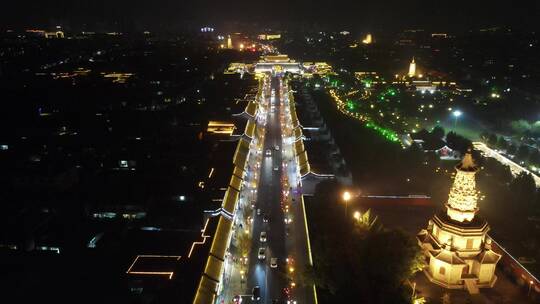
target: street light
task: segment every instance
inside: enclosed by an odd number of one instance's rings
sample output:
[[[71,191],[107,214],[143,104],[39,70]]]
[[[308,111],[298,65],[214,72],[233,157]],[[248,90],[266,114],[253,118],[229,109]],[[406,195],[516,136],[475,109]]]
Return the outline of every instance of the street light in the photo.
[[[344,200],[345,204],[345,218],[347,218],[348,211],[347,213],[348,206],[348,202],[351,198],[351,193],[348,191],[344,191],[342,195],[342,199]]]
[[[357,221],[360,220],[361,215],[359,211],[355,211],[354,215],[353,216]]]
[[[414,302],[416,291],[416,283],[414,280],[413,284],[412,299]]]
[[[457,123],[458,118],[463,114],[460,110],[456,110],[452,113],[455,119],[454,129],[456,129]]]
[[[529,287],[527,297],[529,297],[531,290],[532,285],[534,284],[533,280],[530,280],[529,283]]]

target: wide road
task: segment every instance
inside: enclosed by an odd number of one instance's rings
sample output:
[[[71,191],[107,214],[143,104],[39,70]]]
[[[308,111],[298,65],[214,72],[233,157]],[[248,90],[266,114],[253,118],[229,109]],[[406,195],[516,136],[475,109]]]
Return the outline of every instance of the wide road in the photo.
[[[537,188],[540,187],[540,177],[535,174],[527,169],[523,167],[496,151],[490,148],[482,142],[473,142],[474,149],[479,150],[483,153],[485,157],[491,157],[495,159],[502,164],[509,166],[511,172],[513,176],[517,176],[519,174],[523,172],[530,174],[533,178],[535,182]]]
[[[261,303],[271,303],[275,299],[281,299],[283,289],[287,286],[285,267],[284,263],[287,256],[285,244],[286,240],[286,235],[283,211],[280,204],[282,188],[281,180],[282,168],[280,117],[280,98],[279,79],[274,77],[271,81],[271,87],[275,92],[275,99],[270,101],[274,106],[273,112],[269,107],[263,153],[264,157],[262,162],[255,210],[260,209],[261,213],[258,217],[255,212],[251,252],[247,286],[249,291],[255,286],[261,286]],[[266,258],[262,260],[258,259],[258,250],[261,246],[266,248]],[[278,259],[279,266],[275,268],[270,268],[270,260],[273,256]],[[268,236],[266,242],[260,242],[260,234],[264,230]],[[269,218],[268,223],[263,223],[263,214]],[[267,151],[271,151],[271,156],[266,155]]]

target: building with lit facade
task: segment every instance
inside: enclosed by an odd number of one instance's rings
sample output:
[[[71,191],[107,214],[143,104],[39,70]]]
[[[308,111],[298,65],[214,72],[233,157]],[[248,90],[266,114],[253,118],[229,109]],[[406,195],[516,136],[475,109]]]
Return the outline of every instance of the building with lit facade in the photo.
[[[302,66],[304,72],[303,76],[306,77],[310,77],[314,74],[318,74],[322,76],[331,75],[335,75],[335,72],[333,71],[333,67],[329,64],[325,62],[304,62],[303,61]]]
[[[429,92],[430,93],[434,93],[437,89],[437,85],[435,85],[432,81],[426,80],[414,80],[409,84],[415,87],[416,91],[417,91],[421,93],[425,93]]]
[[[282,54],[278,55],[270,55],[262,56],[260,61],[255,64],[255,73],[264,73],[268,72],[275,73],[283,73],[288,72],[295,73],[299,73],[303,72],[301,64],[291,59],[287,55]]]
[[[365,38],[362,41],[363,44],[371,44],[373,41],[372,34],[367,34]]]
[[[456,167],[456,175],[450,191],[446,209],[433,216],[426,229],[421,230],[416,237],[429,263],[423,271],[430,281],[444,287],[454,289],[466,289],[471,293],[478,293],[478,288],[486,288],[493,287],[497,279],[495,272],[496,266],[501,257],[491,249],[492,240],[486,235],[490,228],[486,220],[477,214],[479,209],[477,205],[478,195],[476,188],[475,175],[479,169],[475,163],[469,150],[465,155],[463,159]]]
[[[63,31],[59,30],[53,31],[49,31],[34,29],[33,29],[26,30],[26,33],[30,33],[39,36],[49,39],[55,38],[60,39],[66,38],[65,37],[65,35]]]
[[[281,34],[261,34],[257,36],[259,40],[274,40],[279,39],[281,38]]]

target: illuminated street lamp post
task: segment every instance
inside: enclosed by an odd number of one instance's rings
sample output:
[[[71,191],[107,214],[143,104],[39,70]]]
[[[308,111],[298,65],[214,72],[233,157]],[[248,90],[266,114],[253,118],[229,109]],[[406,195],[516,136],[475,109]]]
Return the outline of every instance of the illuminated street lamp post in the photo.
[[[529,285],[527,297],[529,297],[531,290],[531,288],[534,282],[531,280],[529,281]]]
[[[347,218],[347,217],[348,211],[347,213],[348,206],[348,202],[351,198],[351,195],[349,191],[345,191],[342,195],[342,198],[345,203],[345,218]]]
[[[458,110],[456,110],[452,113],[455,119],[454,128],[454,130],[455,130],[457,126],[457,122],[458,118],[462,115],[462,112]]]
[[[241,288],[243,288],[244,278],[244,272],[245,274],[244,270],[242,270],[240,271],[241,277]]]
[[[412,299],[414,302],[416,291],[416,282],[413,282],[412,286],[413,285],[412,295]]]

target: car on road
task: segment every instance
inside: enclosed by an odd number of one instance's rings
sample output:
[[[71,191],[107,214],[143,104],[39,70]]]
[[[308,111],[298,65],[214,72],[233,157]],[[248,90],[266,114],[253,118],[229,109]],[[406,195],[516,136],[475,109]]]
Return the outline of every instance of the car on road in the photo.
[[[278,171],[279,169],[279,167],[278,166],[274,166],[273,170],[274,168],[274,171]]]
[[[277,268],[277,258],[273,257],[275,258],[271,258],[270,265],[271,268]]]
[[[260,260],[264,260],[266,258],[265,251],[266,253],[266,249],[264,247],[260,247],[262,248],[259,248],[258,255],[258,259]]]
[[[265,213],[263,216],[263,221],[264,223],[268,223],[269,222],[269,218]]]
[[[275,299],[272,302],[272,304],[297,304],[297,301],[295,300],[289,300],[281,299],[283,300]]]
[[[271,156],[271,150],[269,149],[267,149],[265,155],[267,156]]]
[[[260,241],[262,242],[266,242],[267,240],[267,235],[266,231],[262,231],[260,234]]]
[[[259,207],[256,212],[258,214],[256,215],[261,215],[261,210]]]
[[[283,288],[280,295],[276,295],[278,296],[278,298],[274,298],[272,301],[272,304],[296,304],[296,301],[291,299],[290,289],[286,287],[284,288]]]
[[[255,286],[254,288],[253,286],[252,293],[252,300],[257,301],[259,301],[261,298],[260,290],[260,286]]]
[[[280,149],[279,145],[275,145],[275,150],[279,150]]]
[[[235,295],[232,300],[233,303],[236,304],[241,304],[242,302],[242,297],[239,295]]]

